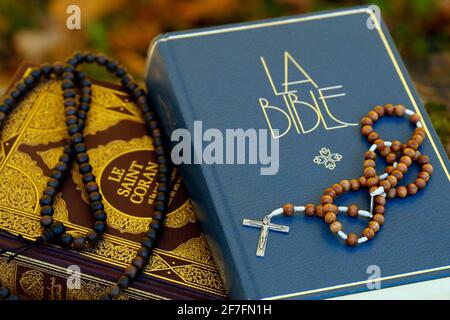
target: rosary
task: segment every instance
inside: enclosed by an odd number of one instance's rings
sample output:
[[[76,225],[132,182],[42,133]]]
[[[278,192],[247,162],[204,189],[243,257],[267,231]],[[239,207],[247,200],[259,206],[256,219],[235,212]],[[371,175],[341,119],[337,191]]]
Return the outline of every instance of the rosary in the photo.
[[[94,63],[105,68],[119,78],[122,86],[141,110],[149,133],[152,138],[157,158],[158,168],[157,179],[158,183],[156,199],[151,221],[135,257],[114,286],[108,288],[100,299],[109,300],[116,299],[121,295],[123,290],[127,289],[149,262],[150,257],[160,235],[166,213],[168,209],[170,175],[169,160],[163,147],[163,142],[158,122],[146,99],[146,92],[135,83],[124,67],[120,66],[117,62],[99,54],[87,53],[76,53],[64,63],[44,64],[38,68],[34,68],[29,74],[17,83],[0,104],[0,133],[5,123],[7,117],[20,103],[26,95],[42,81],[50,79],[61,80],[67,128],[70,137],[58,162],[53,169],[39,202],[40,206],[40,223],[43,229],[41,236],[19,248],[9,249],[0,249],[0,254],[9,253],[8,262],[29,248],[37,245],[50,244],[57,244],[69,249],[80,250],[89,247],[94,247],[106,230],[106,215],[99,188],[92,170],[84,141],[83,132],[91,102],[92,94],[92,83],[83,71],[78,70],[78,66],[85,63],[90,64]],[[70,172],[70,168],[74,160],[77,162],[85,190],[89,196],[89,202],[94,220],[93,228],[84,235],[74,236],[67,232],[64,224],[53,219],[53,206],[55,198],[64,180]],[[0,299],[17,300],[17,296],[12,294],[8,288],[2,287],[0,282]]]
[[[421,154],[418,149],[425,139],[426,134],[419,116],[411,110],[407,109],[402,105],[388,104],[384,106],[377,106],[361,119],[361,134],[366,137],[371,144],[369,151],[365,152],[364,170],[362,175],[359,179],[344,180],[332,185],[323,192],[320,205],[308,204],[304,206],[298,206],[288,203],[266,215],[262,221],[243,219],[243,226],[261,228],[260,235],[256,252],[256,256],[264,257],[269,230],[289,233],[289,227],[271,223],[271,219],[280,215],[291,217],[298,212],[302,212],[309,217],[316,216],[325,220],[332,233],[336,234],[345,241],[347,245],[354,246],[371,240],[384,224],[386,199],[403,198],[417,194],[418,190],[425,188],[433,171],[433,167],[429,162],[429,157]],[[404,145],[399,140],[387,141],[383,140],[373,128],[374,123],[385,115],[390,116],[407,117],[416,127],[410,140]],[[361,188],[368,189],[371,201],[369,211],[359,209],[357,205],[343,206],[337,206],[334,202],[336,197],[348,191],[357,191]],[[345,213],[351,217],[365,217],[371,219],[359,238],[355,233],[344,233],[342,224],[337,219],[337,213]],[[421,169],[415,181],[405,186],[398,186],[399,182],[407,172],[413,162],[417,162]],[[384,173],[378,176],[376,170],[376,151],[378,151],[388,164]]]

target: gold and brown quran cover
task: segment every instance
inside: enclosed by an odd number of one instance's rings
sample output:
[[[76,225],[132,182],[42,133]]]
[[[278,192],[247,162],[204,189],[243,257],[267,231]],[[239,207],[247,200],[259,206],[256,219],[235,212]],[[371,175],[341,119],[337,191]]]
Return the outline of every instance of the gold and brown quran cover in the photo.
[[[107,232],[97,247],[88,251],[77,252],[50,245],[34,248],[8,264],[6,256],[0,257],[0,279],[17,294],[36,299],[94,299],[99,297],[105,288],[116,280],[135,255],[142,237],[148,226],[156,193],[155,175],[157,171],[151,138],[147,134],[138,109],[118,86],[99,82],[93,84],[93,100],[84,134],[94,172],[98,180],[107,214]],[[1,146],[0,163],[0,229],[31,239],[41,235],[39,208],[39,199],[52,168],[57,162],[67,137],[61,88],[57,81],[48,81],[32,92],[10,116],[0,137]],[[225,297],[223,285],[195,215],[189,198],[179,175],[174,171],[172,199],[162,238],[143,274],[126,293],[124,299],[178,299],[221,298]],[[91,226],[93,221],[77,168],[73,166],[71,175],[65,182],[55,204],[55,219],[63,222],[71,233],[85,233]],[[81,275],[81,289],[70,289],[66,284],[74,266],[79,267]],[[16,247],[22,244],[18,239],[2,232],[0,236],[0,247]],[[18,79],[30,71],[30,65],[23,65],[14,79]]]

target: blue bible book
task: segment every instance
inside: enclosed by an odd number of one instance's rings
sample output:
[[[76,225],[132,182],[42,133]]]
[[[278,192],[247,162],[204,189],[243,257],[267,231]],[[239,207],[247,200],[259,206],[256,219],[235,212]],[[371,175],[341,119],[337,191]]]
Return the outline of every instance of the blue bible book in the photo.
[[[354,7],[349,9],[165,34],[156,37],[149,49],[146,80],[150,99],[164,125],[165,136],[175,148],[182,140],[173,138],[180,129],[187,129],[192,135],[191,144],[195,160],[193,164],[181,164],[180,169],[228,292],[232,299],[306,299],[327,298],[450,276],[450,179],[448,158],[416,92],[386,27],[375,11],[367,7]],[[341,238],[333,234],[323,219],[297,214],[293,217],[280,216],[272,219],[272,223],[289,226],[289,233],[269,231],[264,257],[256,256],[256,249],[261,229],[243,226],[243,219],[261,220],[264,216],[286,203],[300,205],[319,204],[324,189],[344,179],[358,178],[362,175],[364,155],[371,145],[360,133],[360,120],[375,105],[401,104],[420,115],[427,137],[419,150],[430,157],[434,172],[426,188],[404,199],[387,199],[384,224],[373,239],[356,247],[348,247]],[[406,144],[415,127],[405,118],[384,116],[374,127],[385,140],[397,139]],[[251,132],[270,132],[269,146],[264,151],[263,135],[258,136],[257,153],[248,151],[245,159],[230,154],[235,148],[227,135],[227,129],[241,129],[248,134],[243,147],[250,146]],[[355,203],[362,209],[369,210],[369,194],[365,189],[338,197],[335,202],[342,207]],[[360,234],[367,225],[367,219],[347,217],[343,213],[339,217],[346,232]],[[415,163],[400,184],[407,185],[416,179],[418,171]],[[204,155],[213,141],[223,145],[223,150],[216,149],[213,161]],[[387,163],[377,159],[378,174],[382,174]],[[273,147],[278,143],[279,158],[277,163]]]

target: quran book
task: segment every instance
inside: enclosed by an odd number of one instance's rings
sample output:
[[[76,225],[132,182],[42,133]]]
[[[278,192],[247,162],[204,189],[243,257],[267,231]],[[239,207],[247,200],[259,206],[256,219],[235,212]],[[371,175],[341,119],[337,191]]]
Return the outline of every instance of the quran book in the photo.
[[[149,223],[157,186],[154,178],[157,168],[152,142],[141,119],[140,111],[124,92],[117,86],[107,83],[93,82],[93,100],[84,134],[89,156],[103,197],[107,216],[107,231],[96,248],[79,252],[52,245],[46,245],[31,249],[10,263],[6,262],[7,256],[0,257],[0,280],[15,293],[33,299],[98,299],[107,287],[115,282],[134,257]],[[14,248],[24,244],[13,235],[19,235],[26,239],[34,239],[41,234],[39,198],[45,187],[52,168],[57,162],[67,137],[61,88],[59,81],[48,81],[33,91],[9,117],[1,135],[0,177],[0,229],[8,232],[0,232],[0,248]],[[144,272],[122,298],[126,299],[220,299],[226,296],[222,282],[180,176],[175,170],[172,175],[173,185],[169,210],[160,242]],[[64,222],[71,234],[84,233],[90,229],[93,221],[85,192],[75,164],[55,203],[55,220]],[[67,281],[75,269],[81,276],[81,287],[67,287]],[[14,80],[19,79],[31,69],[31,65],[23,65]]]
[[[182,141],[171,134],[188,131],[193,136],[190,146],[199,161],[179,164],[180,170],[230,297],[240,299],[301,299],[333,297],[450,276],[450,270],[449,161],[382,19],[367,6],[196,30],[162,34],[153,41],[148,51],[146,81],[149,95],[164,124],[166,137],[175,149]],[[338,237],[330,232],[329,227],[322,219],[310,218],[300,214],[293,217],[276,216],[271,222],[289,227],[288,234],[269,230],[264,257],[256,256],[256,249],[261,229],[243,226],[243,219],[261,220],[264,216],[286,203],[304,206],[309,203],[319,204],[324,190],[343,179],[357,178],[362,176],[364,156],[371,146],[360,132],[360,119],[376,106],[390,103],[403,105],[421,116],[427,136],[419,151],[429,156],[435,170],[427,186],[415,196],[387,201],[384,224],[374,239],[356,247],[349,247]],[[202,162],[213,139],[194,135],[214,129],[214,137],[223,138],[223,148],[214,148],[229,156],[225,131],[241,129],[250,133],[265,129],[279,145],[279,166],[274,168],[275,174],[262,174],[261,170],[269,167],[262,161],[237,163],[237,156],[231,152],[232,160],[216,157],[214,161]],[[385,141],[397,139],[406,144],[415,127],[405,118],[384,117],[375,127]],[[367,189],[337,197],[335,203],[341,206],[356,204],[362,209],[369,209],[370,203]],[[346,232],[360,234],[369,222],[362,218],[352,219],[342,214],[339,218]],[[407,185],[416,179],[418,171],[414,164],[399,185]],[[383,173],[387,163],[378,156],[378,175]]]

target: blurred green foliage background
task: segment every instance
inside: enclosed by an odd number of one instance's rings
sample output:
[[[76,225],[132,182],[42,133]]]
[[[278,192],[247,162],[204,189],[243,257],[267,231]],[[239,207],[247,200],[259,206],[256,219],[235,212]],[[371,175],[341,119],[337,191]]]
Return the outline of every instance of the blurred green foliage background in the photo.
[[[147,49],[152,38],[162,32],[282,16],[355,5],[372,4],[378,5],[405,62],[435,126],[449,154],[450,146],[450,0],[375,0],[369,1],[346,0],[342,1],[324,0],[138,0],[131,1],[120,0],[0,0],[0,93],[4,91],[15,70],[23,60],[40,63],[46,61],[62,60],[75,50],[91,50],[100,51],[113,56],[126,65],[137,79],[142,79]],[[67,14],[66,8],[74,3],[81,8],[81,30],[67,30],[66,25]]]

